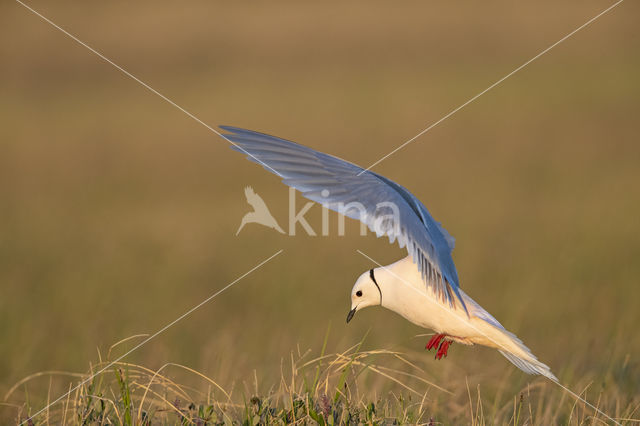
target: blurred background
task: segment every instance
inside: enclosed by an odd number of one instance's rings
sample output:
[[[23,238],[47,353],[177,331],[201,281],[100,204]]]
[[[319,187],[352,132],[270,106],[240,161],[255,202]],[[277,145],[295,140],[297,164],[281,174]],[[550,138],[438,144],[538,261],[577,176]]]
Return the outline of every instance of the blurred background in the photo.
[[[258,377],[265,391],[280,379],[281,363],[299,350],[319,354],[329,326],[328,352],[344,351],[368,333],[363,348],[400,350],[418,359],[427,377],[466,399],[465,379],[472,389],[480,384],[489,395],[507,373],[513,390],[537,379],[518,372],[494,350],[454,346],[446,360],[437,362],[424,349],[424,331],[385,309],[366,309],[345,325],[351,286],[359,274],[373,266],[356,248],[385,265],[404,256],[404,251],[373,235],[360,237],[358,225],[349,220],[346,237],[336,237],[337,216],[332,213],[330,236],[308,237],[300,226],[294,238],[254,224],[234,236],[243,215],[251,210],[242,191],[249,184],[263,198],[282,227],[287,227],[288,191],[279,179],[228,148],[229,144],[16,3],[3,1],[0,10],[0,396],[27,374],[49,370],[84,372],[117,341],[136,334],[153,333],[278,250],[284,253],[126,358],[153,369],[171,361],[187,365],[229,387]],[[640,393],[638,313],[640,262],[640,146],[639,142],[640,70],[639,3],[627,1],[374,168],[412,191],[457,240],[454,256],[463,289],[527,344],[570,387],[594,382],[604,388],[612,382],[630,396]],[[92,2],[54,3],[37,0],[28,4],[210,125],[230,124],[277,135],[367,166],[612,4],[608,1],[556,2],[461,2],[453,4],[413,1],[403,4],[380,2]],[[49,379],[30,384],[30,394],[45,398]],[[306,217],[319,234],[321,209],[316,204]],[[70,378],[54,380],[54,389],[67,389]],[[115,349],[116,356],[136,344],[134,340]],[[297,210],[307,201],[297,196]]]

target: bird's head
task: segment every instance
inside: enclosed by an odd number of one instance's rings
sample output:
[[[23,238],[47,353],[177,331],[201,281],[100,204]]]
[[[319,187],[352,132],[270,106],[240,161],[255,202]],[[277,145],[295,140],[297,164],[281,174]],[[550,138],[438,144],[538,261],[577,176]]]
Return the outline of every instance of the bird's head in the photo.
[[[356,312],[366,307],[380,305],[382,304],[382,292],[376,278],[376,269],[372,269],[364,273],[358,278],[351,291],[351,309],[348,314],[347,319],[347,323],[352,319]]]

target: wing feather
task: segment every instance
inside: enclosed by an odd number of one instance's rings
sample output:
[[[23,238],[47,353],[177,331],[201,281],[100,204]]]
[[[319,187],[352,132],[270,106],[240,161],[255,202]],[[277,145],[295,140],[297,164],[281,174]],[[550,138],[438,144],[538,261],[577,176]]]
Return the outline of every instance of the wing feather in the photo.
[[[467,310],[460,293],[457,272],[451,256],[455,241],[440,224],[434,220],[424,205],[412,194],[402,186],[378,174],[341,159],[277,137],[230,126],[220,126],[227,132],[224,136],[235,144],[231,148],[245,154],[250,161],[262,164],[266,170],[277,173],[285,184],[299,190],[304,197],[321,204],[348,217],[362,221],[379,237],[386,235],[391,243],[397,241],[400,247],[405,247],[420,271],[426,286],[432,288],[441,299],[451,305],[458,303]],[[391,205],[398,207],[397,216],[390,214]],[[348,205],[353,207],[345,210]]]

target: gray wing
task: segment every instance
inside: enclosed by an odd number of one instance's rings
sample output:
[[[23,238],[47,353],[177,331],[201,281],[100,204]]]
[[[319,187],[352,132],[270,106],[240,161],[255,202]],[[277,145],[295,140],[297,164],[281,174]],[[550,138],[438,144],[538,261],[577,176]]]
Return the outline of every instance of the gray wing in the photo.
[[[362,221],[379,237],[386,235],[392,244],[396,239],[400,247],[405,247],[418,267],[427,286],[433,288],[434,292],[451,305],[457,301],[467,310],[459,291],[458,275],[451,256],[454,240],[439,223],[434,220],[424,205],[405,188],[378,174],[341,159],[292,142],[264,134],[230,126],[219,126],[228,133],[223,136],[233,143],[232,148],[247,155],[249,160],[262,165],[267,170],[280,176],[285,184],[300,191],[304,197],[321,204],[348,217]]]

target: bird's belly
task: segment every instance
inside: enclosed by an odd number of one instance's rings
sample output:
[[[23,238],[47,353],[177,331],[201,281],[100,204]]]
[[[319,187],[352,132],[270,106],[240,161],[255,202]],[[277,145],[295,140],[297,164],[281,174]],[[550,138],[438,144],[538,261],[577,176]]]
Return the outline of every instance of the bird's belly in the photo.
[[[438,333],[443,333],[452,336],[456,336],[463,339],[476,334],[473,326],[465,311],[460,308],[452,307],[447,303],[442,303],[431,291],[427,290],[423,292],[423,297],[415,297],[415,295],[398,300],[396,300],[393,307],[389,307],[409,321],[421,327],[431,329]]]

